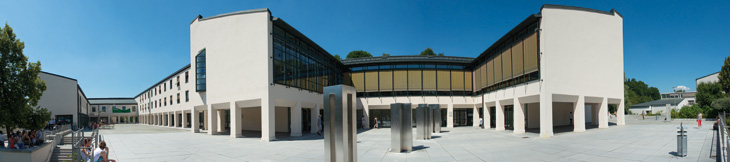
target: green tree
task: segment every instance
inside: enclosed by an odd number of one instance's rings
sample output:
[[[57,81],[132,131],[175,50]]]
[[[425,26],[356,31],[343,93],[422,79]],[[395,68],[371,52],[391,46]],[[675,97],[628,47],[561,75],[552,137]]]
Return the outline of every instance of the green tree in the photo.
[[[429,47],[427,48],[419,54],[422,56],[436,56],[436,55],[433,50]]]
[[[334,58],[336,58],[338,60],[342,60],[340,55],[336,54],[335,53]]]
[[[50,113],[44,108],[37,107],[39,100],[46,88],[45,82],[41,80],[39,74],[41,70],[41,65],[39,61],[35,63],[28,62],[28,58],[23,53],[24,43],[18,39],[10,26],[6,23],[4,28],[0,28],[0,66],[2,69],[0,72],[0,125],[4,127],[8,133],[15,128],[25,128],[32,129],[41,128],[43,124],[50,120]]]
[[[624,85],[625,101],[625,105],[627,108],[633,105],[637,104],[651,101],[656,100],[661,98],[658,88],[654,87],[650,87],[642,81],[639,81],[634,78],[625,79]]]
[[[721,70],[718,76],[719,82],[721,85],[723,90],[727,96],[730,96],[730,56],[725,58],[724,64],[721,68]]]
[[[730,98],[729,98],[725,97],[727,98],[722,98],[714,100],[711,105],[712,105],[712,109],[713,108],[716,110],[721,111],[730,112]]]
[[[382,55],[383,57],[387,57],[391,55],[390,54],[384,53]]]
[[[357,50],[349,52],[347,56],[345,57],[348,59],[357,58],[372,57],[372,56],[369,52],[362,50]]]
[[[702,82],[697,85],[697,87],[696,100],[698,105],[703,107],[706,106],[711,106],[712,102],[717,99],[723,97],[722,89],[720,83],[714,82]]]
[[[444,55],[443,51],[442,53],[439,53],[438,56],[444,56]]]

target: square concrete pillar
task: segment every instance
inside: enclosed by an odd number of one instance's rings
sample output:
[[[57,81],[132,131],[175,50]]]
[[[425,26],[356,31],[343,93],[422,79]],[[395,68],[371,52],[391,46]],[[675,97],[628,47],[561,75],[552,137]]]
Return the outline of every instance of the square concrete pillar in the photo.
[[[203,116],[204,120],[203,121],[203,126],[204,130],[210,130],[208,129],[209,127],[209,111],[205,110],[203,112],[204,115]]]
[[[586,131],[585,120],[585,96],[578,96],[578,100],[574,103],[573,118],[574,132],[584,132]]]
[[[241,108],[238,108],[235,102],[230,102],[230,130],[230,136],[234,138],[242,137],[242,119]]]
[[[333,86],[324,87],[323,99],[324,107],[324,113],[323,117],[325,138],[324,142],[325,148],[325,161],[330,162],[336,161],[356,162],[358,157],[357,154],[357,139],[356,92],[355,87],[344,85],[335,85]]]
[[[421,140],[426,140],[431,139],[431,135],[433,127],[433,122],[430,120],[434,119],[432,114],[433,110],[427,105],[429,104],[418,104],[417,108],[416,109],[416,123],[417,127],[416,132],[416,139]]]
[[[169,112],[167,113],[168,117],[168,125],[166,126],[173,127],[174,127],[174,123],[175,125],[174,121],[175,117],[174,112]]]
[[[454,128],[453,114],[454,108],[453,109],[453,104],[447,104],[447,128]]]
[[[275,136],[275,105],[273,99],[267,98],[261,100],[261,116],[262,114],[261,120],[262,118],[261,125],[262,123],[261,140],[264,141],[271,141],[276,139]]]
[[[179,117],[177,112],[175,112],[177,111],[173,112],[174,120],[174,127],[178,127],[181,126]]]
[[[195,110],[195,108],[194,106],[191,110],[191,131],[194,133],[198,133],[200,132],[199,125],[199,118],[198,114],[199,112]]]
[[[366,123],[364,128],[367,129],[371,128],[370,119],[369,109],[369,105],[368,105],[364,103],[363,104],[363,114],[365,118],[365,123]],[[360,123],[358,124],[363,124],[361,123]],[[360,118],[362,118],[361,116]]]
[[[504,108],[502,104],[499,100],[496,100],[495,103],[495,107],[496,113],[495,111],[496,122],[496,126],[495,130],[498,131],[504,131],[505,129],[505,119]]]
[[[412,111],[410,103],[395,103],[390,105],[391,113],[391,144],[390,151],[399,153],[402,152],[411,152],[412,150],[413,142],[411,113]]]
[[[207,124],[209,129],[208,128],[208,133],[209,135],[213,135],[218,133],[218,115],[217,111],[213,109],[212,104],[208,104],[210,105],[207,105],[208,109],[207,114],[208,120]]]
[[[608,102],[606,97],[604,97],[603,96],[602,101],[599,107],[599,112],[598,116],[599,122],[599,128],[608,128]]]
[[[525,133],[525,113],[523,105],[519,98],[514,98],[513,101],[514,108],[513,109],[513,133],[516,134],[521,134]]]
[[[617,107],[617,125],[625,125],[625,110],[624,99],[621,99]]]
[[[291,108],[290,111],[290,126],[291,130],[290,132],[290,136],[296,136],[294,137],[302,136],[302,121],[301,114],[302,112],[301,101],[297,101],[295,107]]]
[[[318,132],[321,126],[321,125],[319,122],[318,118],[320,114],[319,115],[320,106],[319,104],[315,104],[315,106],[312,110],[311,116],[310,119],[310,133],[314,133]]]
[[[441,133],[442,118],[440,106],[439,104],[429,104],[430,110],[431,108],[432,124],[433,122],[432,127],[433,127],[432,132],[435,133]],[[410,104],[409,105],[410,107]],[[410,116],[409,117],[410,119]],[[410,120],[409,121],[410,123]]]
[[[488,107],[487,106],[485,102],[482,102],[481,104],[483,108],[483,113],[482,118],[483,116],[483,122],[484,128],[491,128],[491,121],[490,108]]]
[[[552,98],[552,94],[541,94],[540,97],[540,137],[545,138],[551,137],[554,135],[553,132],[553,127]]]
[[[218,132],[224,132],[225,130],[225,111],[221,110],[215,110],[215,111],[217,115],[217,124]]]
[[[473,127],[476,128],[480,128],[479,121],[480,117],[479,110],[478,112],[479,108],[478,105],[473,105]]]

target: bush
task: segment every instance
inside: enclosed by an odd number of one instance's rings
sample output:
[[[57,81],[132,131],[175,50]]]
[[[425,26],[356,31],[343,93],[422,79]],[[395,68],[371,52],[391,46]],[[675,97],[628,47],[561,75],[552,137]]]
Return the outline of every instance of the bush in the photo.
[[[671,110],[671,114],[673,118],[697,118],[698,112],[702,112],[703,116],[703,118],[713,118],[717,116],[717,110],[713,109],[708,106],[701,107],[695,104],[694,105],[690,105],[682,107],[679,111]]]

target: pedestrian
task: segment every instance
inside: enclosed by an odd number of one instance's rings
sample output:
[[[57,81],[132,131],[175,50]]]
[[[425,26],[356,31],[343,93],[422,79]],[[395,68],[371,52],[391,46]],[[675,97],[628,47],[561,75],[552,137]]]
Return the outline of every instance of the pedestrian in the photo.
[[[645,120],[645,111],[642,111],[642,120]]]
[[[483,118],[479,118],[479,127],[482,128],[483,128]]]
[[[570,120],[570,125],[573,125],[573,112],[571,111],[569,116]]]
[[[323,126],[321,115],[318,115],[317,122],[318,120],[318,129],[317,134],[321,136],[322,132],[322,124]]]
[[[702,124],[702,114],[699,110],[698,113],[698,117],[697,121],[698,123],[698,127],[701,128]]]
[[[366,120],[364,119],[366,119],[365,116],[362,116],[361,121],[361,125],[362,129],[365,129],[367,124]]]
[[[372,126],[376,129],[378,129],[378,117],[375,117],[374,121],[375,119],[375,125]]]
[[[0,148],[5,148],[5,139],[3,135],[2,136],[3,132],[1,130],[0,132]]]

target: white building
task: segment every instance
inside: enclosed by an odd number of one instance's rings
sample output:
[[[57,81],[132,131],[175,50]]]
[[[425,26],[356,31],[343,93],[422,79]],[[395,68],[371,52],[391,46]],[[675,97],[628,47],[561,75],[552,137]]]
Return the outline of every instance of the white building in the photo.
[[[446,128],[477,122],[483,116],[486,126],[498,131],[511,130],[517,135],[533,129],[543,137],[553,136],[553,127],[569,127],[576,132],[584,132],[589,125],[608,129],[608,104],[615,104],[618,108],[618,119],[615,125],[624,125],[623,106],[623,17],[614,10],[606,11],[566,6],[544,5],[539,12],[530,16],[475,58],[435,56],[431,57],[409,56],[378,57],[337,61],[325,50],[281,19],[272,16],[268,9],[247,10],[208,17],[197,16],[190,24],[190,65],[186,66],[134,97],[139,104],[141,121],[148,124],[192,128],[191,132],[199,132],[201,127],[209,134],[228,134],[232,137],[241,137],[246,132],[260,132],[262,141],[274,140],[278,132],[293,136],[316,131],[316,119],[322,106],[322,87],[340,84],[354,85],[358,91],[358,120],[363,115],[367,123],[372,117],[390,117],[381,113],[392,103],[439,104],[446,115]],[[572,127],[570,114],[575,121]]]
[[[719,80],[719,78],[718,77],[720,72],[716,72],[696,79],[696,85],[697,85],[703,82],[707,83],[712,82],[718,82]]]
[[[51,112],[51,119],[57,120],[68,121],[75,126],[85,126],[88,122],[88,109],[90,106],[89,102],[81,88],[78,84],[78,80],[68,77],[43,71],[39,74],[41,80],[44,80],[47,87],[40,99],[38,103],[38,106],[46,108]]]
[[[137,102],[132,98],[89,98],[89,103],[91,104],[90,117],[90,121],[98,123],[102,121],[105,123],[138,123],[138,117]]]

